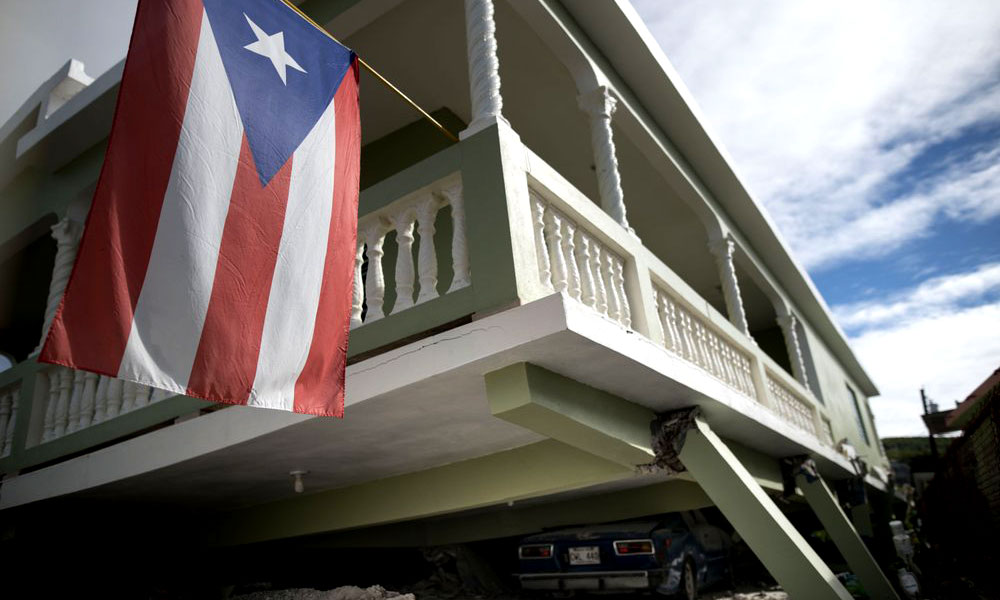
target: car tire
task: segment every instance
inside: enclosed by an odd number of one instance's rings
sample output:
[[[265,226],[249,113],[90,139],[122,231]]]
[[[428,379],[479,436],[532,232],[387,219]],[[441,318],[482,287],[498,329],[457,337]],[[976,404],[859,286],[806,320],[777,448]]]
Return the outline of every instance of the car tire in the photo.
[[[695,600],[697,597],[697,582],[693,562],[689,559],[685,559],[682,572],[682,576],[677,597],[683,600]]]

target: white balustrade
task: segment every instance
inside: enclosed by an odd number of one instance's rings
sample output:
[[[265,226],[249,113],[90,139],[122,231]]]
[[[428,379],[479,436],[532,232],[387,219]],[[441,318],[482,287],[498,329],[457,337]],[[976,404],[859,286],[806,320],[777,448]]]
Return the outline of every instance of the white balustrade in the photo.
[[[45,403],[41,441],[46,442],[106,421],[131,410],[135,410],[176,395],[171,392],[103,375],[52,365],[42,372],[41,383],[48,388],[41,393]],[[0,425],[3,425],[3,396],[0,396]]]
[[[595,233],[554,206],[534,190],[530,190],[532,217],[540,283],[557,292],[562,292],[627,327],[631,327],[631,310],[624,283],[624,258],[599,240]]]
[[[438,249],[436,239],[436,224],[441,210],[448,206],[452,233],[450,244],[452,280],[446,293],[451,293],[471,284],[471,272],[468,255],[466,226],[461,184],[452,176],[413,194],[403,197],[383,208],[361,217],[358,226],[358,244],[355,257],[354,288],[351,316],[351,329],[356,328],[439,297],[438,284]],[[395,232],[397,249],[395,266],[392,270],[396,300],[391,307],[384,306],[387,287],[384,243],[389,232]],[[416,248],[417,262],[413,262],[414,244]]]
[[[7,456],[11,453],[18,415],[20,394],[20,384],[17,383],[0,390],[0,457]]]
[[[725,339],[702,317],[693,313],[670,294],[658,287],[654,287],[654,300],[662,333],[664,347],[673,354],[699,367],[715,378],[749,398],[757,400],[757,395],[752,376],[750,355]]]
[[[812,405],[789,387],[782,383],[771,373],[767,373],[767,389],[775,410],[785,421],[818,437],[814,418]]]

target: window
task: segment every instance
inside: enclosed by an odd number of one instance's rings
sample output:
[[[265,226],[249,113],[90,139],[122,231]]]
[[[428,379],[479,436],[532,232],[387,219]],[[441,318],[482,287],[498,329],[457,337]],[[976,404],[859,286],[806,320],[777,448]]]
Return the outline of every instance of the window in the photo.
[[[845,384],[853,404],[857,425],[860,433],[866,444],[870,445],[870,440],[864,420],[858,398],[856,394],[849,384]]]

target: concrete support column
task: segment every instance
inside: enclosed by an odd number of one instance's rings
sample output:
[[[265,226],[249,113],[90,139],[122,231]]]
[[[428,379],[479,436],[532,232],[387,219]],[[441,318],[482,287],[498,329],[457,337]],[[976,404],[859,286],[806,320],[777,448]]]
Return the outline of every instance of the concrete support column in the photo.
[[[701,419],[695,417],[695,426],[687,431],[678,456],[679,460],[733,525],[768,570],[789,594],[791,598],[815,600],[850,600],[851,596],[829,568],[809,545],[726,445]]]
[[[797,470],[795,480],[810,506],[850,567],[873,600],[900,600],[898,595],[874,559],[850,521],[825,483],[815,470],[815,466],[811,460],[805,460]]]
[[[733,258],[735,243],[730,235],[709,241],[709,250],[715,257],[723,293],[730,322],[740,331],[749,337],[749,328],[734,265]]]
[[[791,364],[794,378],[799,381],[805,388],[810,389],[809,381],[806,371],[804,359],[797,333],[797,318],[786,308],[777,318],[777,322],[781,329],[785,340]]]
[[[52,237],[57,241],[57,248],[47,301],[41,338],[38,345],[32,354],[38,354],[41,350],[61,300],[74,263],[83,229],[82,225],[64,216],[59,222],[52,226]]]
[[[601,208],[625,229],[632,231],[627,220],[618,162],[611,123],[612,116],[617,106],[617,101],[611,94],[607,87],[601,86],[578,97],[579,105],[589,116],[592,139],[592,148],[597,174]]]
[[[500,90],[499,63],[495,33],[494,6],[492,0],[465,0],[465,10],[468,64],[472,112],[472,121],[459,137],[463,139],[474,134],[499,121],[507,122],[502,115],[502,98]]]

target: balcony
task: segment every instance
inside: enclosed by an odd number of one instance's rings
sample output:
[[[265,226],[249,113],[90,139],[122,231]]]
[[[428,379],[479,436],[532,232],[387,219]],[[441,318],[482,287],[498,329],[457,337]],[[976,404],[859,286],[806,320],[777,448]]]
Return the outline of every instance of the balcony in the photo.
[[[528,148],[511,129],[495,126],[441,151],[365,189],[361,195],[348,373],[347,419],[365,394],[354,378],[401,356],[498,318],[515,319],[533,306],[561,307],[599,329],[603,338],[583,340],[579,332],[570,343],[542,337],[480,359],[511,363],[521,359],[542,362],[555,353],[564,353],[550,365],[590,385],[622,393],[627,385],[599,374],[610,370],[656,372],[633,380],[654,382],[630,394],[639,402],[661,402],[657,409],[702,403],[707,413],[730,422],[719,429],[746,444],[822,453],[837,462],[829,422],[815,397],[621,225]],[[217,412],[222,407],[112,378],[28,360],[0,374],[1,470],[6,474],[33,470],[160,429],[175,427]],[[274,413],[257,411],[264,421]],[[297,414],[287,422],[305,419]]]

